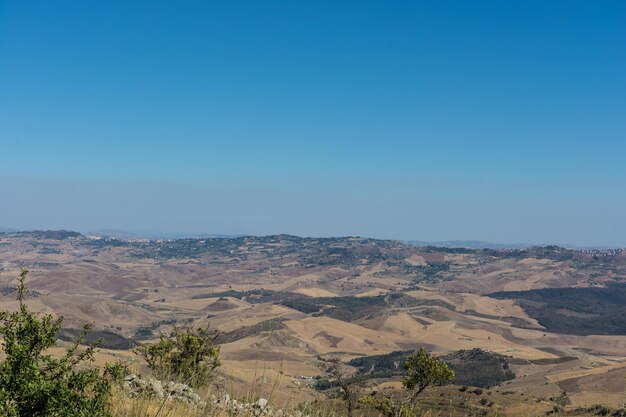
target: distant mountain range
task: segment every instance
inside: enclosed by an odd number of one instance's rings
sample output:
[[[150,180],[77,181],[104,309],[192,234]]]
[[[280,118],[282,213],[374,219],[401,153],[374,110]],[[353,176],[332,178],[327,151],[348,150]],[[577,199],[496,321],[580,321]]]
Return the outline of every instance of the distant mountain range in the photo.
[[[582,249],[596,249],[601,250],[619,248],[616,246],[587,246],[556,243],[498,243],[476,240],[423,241],[419,240],[406,240],[405,243],[416,246],[427,246],[436,247],[478,249],[525,249],[533,247],[542,247],[552,245],[556,245],[564,248],[581,250]],[[206,234],[174,233],[142,230],[134,231],[129,231],[114,229],[99,229],[97,230],[81,233],[86,236],[97,236],[114,238],[124,240],[136,240],[140,239],[159,240],[194,239],[221,238],[236,238],[251,235],[241,234]],[[0,233],[7,233],[24,232],[26,231],[12,228],[0,227]]]

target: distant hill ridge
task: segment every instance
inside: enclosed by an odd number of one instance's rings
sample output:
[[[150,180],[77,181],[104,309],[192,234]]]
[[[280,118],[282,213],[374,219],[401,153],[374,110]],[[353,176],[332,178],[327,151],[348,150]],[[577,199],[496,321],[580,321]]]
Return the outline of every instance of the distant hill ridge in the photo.
[[[112,229],[102,229],[92,232],[82,233],[70,230],[22,230],[0,227],[0,234],[7,234],[29,236],[54,239],[79,238],[89,236],[93,236],[130,241],[135,240],[175,240],[210,239],[239,239],[243,238],[254,239],[283,239],[289,241],[305,240],[352,239],[358,239],[376,242],[395,242],[407,244],[413,246],[423,247],[459,249],[525,250],[536,248],[559,248],[577,250],[597,250],[620,249],[616,246],[582,246],[566,244],[546,244],[516,243],[508,244],[474,240],[424,241],[418,240],[380,239],[355,236],[325,237],[307,237],[285,234],[280,234],[263,236],[240,234],[186,234],[166,233],[146,231],[130,232]]]
[[[70,238],[85,238],[82,234],[78,232],[66,230],[43,230],[21,231],[14,230],[1,228],[0,233],[20,237],[32,237],[42,239],[51,239],[62,240]]]

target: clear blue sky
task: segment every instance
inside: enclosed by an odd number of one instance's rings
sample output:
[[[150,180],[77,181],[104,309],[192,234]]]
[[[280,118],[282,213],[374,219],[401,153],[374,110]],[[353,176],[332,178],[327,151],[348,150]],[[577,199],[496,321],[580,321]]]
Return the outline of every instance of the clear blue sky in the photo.
[[[622,1],[222,1],[0,1],[0,226],[15,228],[65,228],[85,231],[105,228],[192,233],[288,233],[317,236],[352,235],[421,240],[478,239],[494,241],[626,245],[626,3]]]

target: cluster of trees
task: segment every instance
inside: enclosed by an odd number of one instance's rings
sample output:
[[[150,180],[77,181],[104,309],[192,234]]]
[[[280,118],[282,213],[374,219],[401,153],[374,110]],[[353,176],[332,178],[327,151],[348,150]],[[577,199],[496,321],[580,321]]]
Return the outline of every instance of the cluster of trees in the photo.
[[[500,384],[515,377],[509,366],[507,358],[502,355],[476,348],[471,350],[461,350],[439,357],[457,374],[451,383],[459,385],[467,385],[486,388]],[[413,351],[397,351],[386,354],[360,357],[351,360],[347,363],[357,369],[357,375],[364,378],[388,378],[404,375],[404,369],[401,365],[410,357]],[[323,391],[324,386],[317,385]]]
[[[221,292],[200,294],[191,297],[195,299],[200,299],[220,297],[232,297],[241,299],[245,298],[247,302],[255,304],[268,303],[279,304],[297,310],[306,314],[322,315],[348,322],[369,317],[376,314],[389,305],[403,307],[439,306],[455,311],[454,305],[441,300],[419,300],[400,292],[394,292],[384,295],[360,297],[350,296],[326,297],[312,297],[296,293],[259,289],[255,290],[241,291],[230,290]]]
[[[445,362],[432,355],[422,347],[416,352],[412,353],[403,363],[404,373],[401,390],[390,388],[385,389],[373,381],[376,389],[370,395],[360,396],[362,389],[363,376],[358,374],[351,374],[347,369],[346,365],[336,358],[321,361],[319,365],[338,395],[346,404],[348,417],[352,417],[357,404],[362,404],[376,410],[386,417],[415,417],[419,411],[418,396],[427,388],[434,385],[441,385],[454,379],[455,375]]]
[[[493,293],[488,296],[500,299],[515,299],[524,309],[530,317],[534,318],[549,331],[560,333],[579,335],[626,335],[626,284],[614,283],[603,287],[557,288],[547,288],[524,291],[510,291]]]

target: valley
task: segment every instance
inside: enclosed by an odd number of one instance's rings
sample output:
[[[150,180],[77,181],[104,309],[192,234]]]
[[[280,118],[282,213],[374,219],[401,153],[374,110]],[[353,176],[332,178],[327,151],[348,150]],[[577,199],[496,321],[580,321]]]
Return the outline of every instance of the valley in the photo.
[[[303,238],[285,235],[262,237],[211,238],[168,240],[125,240],[60,231],[0,232],[0,309],[16,309],[15,286],[21,267],[30,270],[28,304],[34,310],[63,316],[66,333],[58,337],[68,341],[84,323],[93,323],[94,337],[104,337],[99,357],[134,359],[129,347],[170,331],[173,325],[208,326],[218,332],[223,366],[219,369],[228,384],[255,385],[261,392],[277,390],[277,400],[313,399],[322,394],[313,386],[320,370],[315,366],[318,356],[337,357],[362,372],[389,384],[395,381],[394,371],[384,365],[421,346],[458,364],[459,380],[452,386],[432,389],[431,401],[440,390],[453,390],[458,397],[467,394],[457,388],[467,385],[490,390],[494,405],[514,416],[550,411],[556,397],[565,392],[569,409],[601,404],[618,407],[626,401],[626,250],[570,250],[554,246],[519,249],[476,249],[421,247],[402,242],[353,237],[337,238]],[[480,369],[495,370],[501,369],[503,375],[487,378]]]

